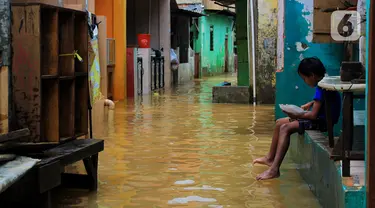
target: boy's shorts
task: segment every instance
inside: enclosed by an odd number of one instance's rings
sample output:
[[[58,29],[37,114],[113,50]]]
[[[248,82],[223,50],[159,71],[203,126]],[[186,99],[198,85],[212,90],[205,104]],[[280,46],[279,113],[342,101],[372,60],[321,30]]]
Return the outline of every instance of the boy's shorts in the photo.
[[[300,119],[290,119],[290,122],[296,121],[297,120],[299,123],[299,127],[298,132],[299,134],[303,134],[305,131],[306,130],[319,130],[323,132],[327,131],[326,130],[326,125],[324,121],[325,120],[319,120],[321,119],[316,120],[312,120]]]

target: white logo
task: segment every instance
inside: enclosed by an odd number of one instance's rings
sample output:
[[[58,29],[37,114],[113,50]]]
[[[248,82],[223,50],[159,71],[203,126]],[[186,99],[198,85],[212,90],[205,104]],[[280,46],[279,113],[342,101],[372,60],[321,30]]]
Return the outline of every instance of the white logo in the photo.
[[[356,11],[334,11],[331,16],[331,37],[336,41],[356,41],[360,38],[360,34],[361,30],[360,29],[361,18],[360,14]]]

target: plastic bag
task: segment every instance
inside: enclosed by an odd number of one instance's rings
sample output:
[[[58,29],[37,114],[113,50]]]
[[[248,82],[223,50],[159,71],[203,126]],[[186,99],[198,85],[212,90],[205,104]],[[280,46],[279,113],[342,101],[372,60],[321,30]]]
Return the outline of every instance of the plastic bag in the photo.
[[[295,115],[301,115],[307,112],[308,111],[306,111],[299,107],[295,105],[285,105],[281,104],[279,105],[282,110],[287,113]]]
[[[178,59],[176,54],[173,49],[170,49],[171,62],[174,63],[178,63]]]

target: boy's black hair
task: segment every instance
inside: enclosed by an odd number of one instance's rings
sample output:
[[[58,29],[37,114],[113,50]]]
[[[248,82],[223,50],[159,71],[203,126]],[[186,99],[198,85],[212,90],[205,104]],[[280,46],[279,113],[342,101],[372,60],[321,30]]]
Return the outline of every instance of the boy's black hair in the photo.
[[[322,62],[321,62],[319,58],[315,57],[312,57],[308,58],[304,58],[299,65],[298,69],[298,73],[309,77],[313,75],[313,74],[322,77],[324,77],[326,72],[326,69]]]

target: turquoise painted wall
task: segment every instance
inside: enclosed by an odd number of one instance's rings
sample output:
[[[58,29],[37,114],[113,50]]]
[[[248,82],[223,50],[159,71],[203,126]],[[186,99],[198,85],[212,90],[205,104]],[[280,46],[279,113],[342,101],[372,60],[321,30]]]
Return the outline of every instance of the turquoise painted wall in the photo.
[[[228,68],[229,72],[234,71],[234,33],[232,29],[234,20],[233,21],[233,17],[217,14],[214,12],[209,12],[205,11],[206,16],[199,18],[199,31],[198,38],[195,43],[195,51],[201,53],[201,75],[210,75],[219,74],[224,72],[225,60],[225,36],[228,35],[228,58],[229,64]],[[210,26],[213,26],[214,30],[214,49],[212,52],[210,49]]]
[[[285,0],[285,26],[284,59],[284,71],[276,73],[276,103],[275,110],[276,118],[286,117],[279,108],[279,104],[290,104],[301,105],[311,100],[314,94],[314,89],[307,86],[299,76],[297,70],[300,61],[305,57],[318,56],[326,66],[329,75],[339,75],[339,68],[342,61],[342,56],[343,46],[340,44],[324,44],[312,43],[312,27],[311,23],[313,18],[313,0]],[[305,50],[299,50],[296,45],[298,43],[304,43],[309,47]]]
[[[370,20],[370,13],[369,15],[371,1],[369,0],[367,0],[366,3],[366,8],[367,14],[366,12],[367,17],[366,26],[366,37],[370,37],[369,35],[370,23],[369,18]],[[369,70],[368,65],[369,55],[368,53],[369,49],[369,45],[367,40],[366,45],[366,80],[367,78],[366,83],[368,83],[368,75]],[[368,126],[367,125],[367,116],[366,116],[365,121],[365,151],[366,153],[368,152],[367,147],[368,136],[367,131]],[[364,115],[368,115],[367,112],[369,106],[367,104],[368,89],[368,85],[366,85],[366,108],[365,106],[366,114]],[[365,195],[365,206],[363,207],[367,207],[367,195]],[[369,155],[365,154],[365,159],[366,163],[364,164],[367,164],[367,156]],[[366,176],[365,178],[365,184],[367,184],[366,180],[367,178]],[[367,171],[365,168],[365,173],[367,173]],[[366,166],[365,167],[366,169]]]
[[[323,207],[330,208],[364,208],[365,191],[365,187],[356,187],[346,186],[343,182],[340,162],[331,160],[329,158],[329,151],[322,144],[327,142],[326,138],[327,137],[319,133],[306,133],[303,135],[293,134],[292,136],[289,150],[289,154],[295,163],[297,164],[299,173],[308,185],[310,189],[315,195]]]

